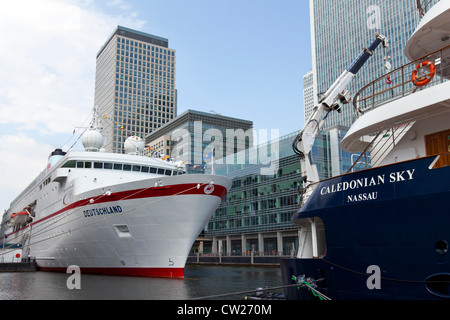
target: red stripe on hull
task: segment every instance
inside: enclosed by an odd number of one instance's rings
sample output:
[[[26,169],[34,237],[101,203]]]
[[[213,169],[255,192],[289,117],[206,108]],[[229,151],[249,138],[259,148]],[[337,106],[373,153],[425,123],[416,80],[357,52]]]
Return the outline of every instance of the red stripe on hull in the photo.
[[[87,268],[80,267],[81,274],[102,275],[118,276],[141,277],[168,278],[176,278],[180,279],[184,278],[184,268],[135,268],[131,267],[127,268],[114,267],[106,268],[97,268],[85,267]],[[66,268],[52,267],[39,267],[39,271],[54,272],[59,272],[66,273],[67,269]]]
[[[97,196],[87,199],[75,202],[58,211],[32,223],[33,226],[71,209],[75,209],[90,205],[92,205],[91,198],[95,204],[146,198],[159,197],[168,197],[180,195],[201,195],[216,196],[224,200],[227,190],[224,186],[218,185],[214,185],[213,191],[210,193],[206,193],[204,188],[208,186],[208,184],[201,184],[199,189],[197,184],[180,184],[178,185],[173,185],[162,187],[156,187],[132,190],[124,191],[112,194],[108,196],[102,195]],[[21,229],[6,235],[10,236],[28,227],[28,225]]]

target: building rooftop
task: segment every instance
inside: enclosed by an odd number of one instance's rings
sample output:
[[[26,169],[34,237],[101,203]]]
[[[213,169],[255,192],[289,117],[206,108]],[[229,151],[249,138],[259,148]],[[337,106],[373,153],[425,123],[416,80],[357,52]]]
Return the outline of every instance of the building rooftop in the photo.
[[[118,26],[115,30],[110,36],[103,46],[101,48],[97,55],[97,59],[101,53],[115,35],[118,35],[137,40],[160,46],[163,47],[168,48],[168,39],[153,35],[139,31],[128,28],[122,26]]]
[[[216,114],[199,111],[189,109],[178,116],[174,119],[168,122],[159,128],[155,130],[146,136],[146,142],[151,141],[157,138],[162,135],[170,133],[172,131],[182,124],[188,121],[197,121],[201,120],[223,126],[229,125],[229,129],[248,129],[253,127],[253,122],[247,120],[225,116],[218,114]]]

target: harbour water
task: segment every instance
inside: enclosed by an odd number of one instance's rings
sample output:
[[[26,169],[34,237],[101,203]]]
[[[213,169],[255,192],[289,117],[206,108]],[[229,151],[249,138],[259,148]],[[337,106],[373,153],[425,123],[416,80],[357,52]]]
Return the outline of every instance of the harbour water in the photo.
[[[0,300],[106,300],[110,299],[119,300],[187,300],[252,290],[262,287],[272,287],[282,286],[280,268],[276,267],[244,266],[225,266],[187,265],[185,271],[185,279],[140,278],[90,275],[81,274],[80,279],[81,289],[69,289],[67,284],[70,274],[61,273],[39,272],[11,273],[0,273]],[[217,299],[237,300],[242,299],[244,295],[231,295]]]

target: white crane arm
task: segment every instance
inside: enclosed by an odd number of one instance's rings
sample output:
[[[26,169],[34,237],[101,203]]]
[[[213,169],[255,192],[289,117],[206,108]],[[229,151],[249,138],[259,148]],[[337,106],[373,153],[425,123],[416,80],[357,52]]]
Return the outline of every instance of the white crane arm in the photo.
[[[311,153],[313,146],[317,136],[324,124],[324,114],[333,111],[340,111],[339,101],[342,103],[349,103],[351,99],[349,92],[346,89],[351,82],[356,76],[357,73],[370,57],[373,55],[374,51],[381,43],[386,47],[386,38],[377,34],[376,38],[369,48],[364,48],[354,62],[350,65],[348,69],[344,71],[327,91],[324,95],[320,103],[315,107],[313,112],[304,127],[294,141],[293,146],[294,151],[299,154],[302,173],[303,192],[302,205],[304,204],[313,190],[319,179],[317,168],[312,162]]]

